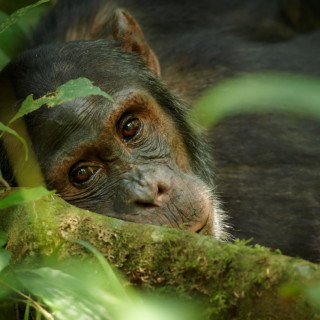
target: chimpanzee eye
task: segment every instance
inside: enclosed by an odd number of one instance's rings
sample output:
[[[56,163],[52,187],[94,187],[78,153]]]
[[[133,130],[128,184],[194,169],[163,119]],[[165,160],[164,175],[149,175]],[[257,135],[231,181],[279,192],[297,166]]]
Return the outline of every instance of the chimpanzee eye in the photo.
[[[72,171],[71,177],[73,182],[77,184],[81,184],[86,182],[91,179],[98,169],[97,167],[87,166],[81,166],[83,167],[79,167]]]
[[[127,141],[131,139],[137,135],[140,131],[142,126],[142,122],[137,118],[131,118],[125,122],[121,130],[121,133],[124,139]]]

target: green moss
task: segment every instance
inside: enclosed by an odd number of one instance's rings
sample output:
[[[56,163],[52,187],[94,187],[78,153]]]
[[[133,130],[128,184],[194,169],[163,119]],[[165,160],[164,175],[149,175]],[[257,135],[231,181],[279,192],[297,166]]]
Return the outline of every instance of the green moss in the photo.
[[[289,258],[259,246],[251,247],[247,242],[239,241],[234,244],[218,242],[210,237],[179,230],[124,222],[75,208],[55,197],[48,197],[24,207],[13,208],[3,211],[0,216],[0,222],[9,235],[7,247],[12,253],[14,262],[32,259],[40,254],[51,255],[60,244],[61,248],[55,253],[61,258],[68,256],[79,256],[84,258],[90,255],[85,248],[73,241],[80,239],[90,242],[105,256],[112,265],[120,269],[130,279],[131,283],[147,290],[155,290],[162,294],[179,296],[188,301],[196,299],[203,310],[203,319],[269,319],[279,319],[279,315],[286,314],[286,319],[301,320],[319,319],[319,313],[309,305],[303,296],[299,295],[290,298],[282,297],[279,291],[285,282],[307,284],[310,278],[320,277],[320,267],[301,260]]]

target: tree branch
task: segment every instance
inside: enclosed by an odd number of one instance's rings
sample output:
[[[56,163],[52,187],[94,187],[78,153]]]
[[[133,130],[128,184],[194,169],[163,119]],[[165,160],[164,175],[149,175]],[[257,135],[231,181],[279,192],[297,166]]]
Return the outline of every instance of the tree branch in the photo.
[[[0,211],[0,225],[8,234],[7,248],[12,254],[14,263],[20,261],[30,262],[38,255],[49,255],[59,244],[64,243],[58,253],[61,257],[72,256],[88,256],[87,250],[72,241],[78,239],[88,241],[101,251],[111,264],[119,269],[135,284],[147,290],[160,289],[162,293],[178,295],[186,299],[197,298],[203,308],[204,314],[203,319],[320,319],[319,309],[309,304],[302,293],[284,298],[280,293],[284,285],[299,286],[320,280],[320,267],[303,260],[287,257],[259,246],[252,248],[241,242],[235,244],[219,242],[210,237],[183,231],[160,227],[130,223],[110,218],[73,207],[55,196],[48,196],[38,201]]]

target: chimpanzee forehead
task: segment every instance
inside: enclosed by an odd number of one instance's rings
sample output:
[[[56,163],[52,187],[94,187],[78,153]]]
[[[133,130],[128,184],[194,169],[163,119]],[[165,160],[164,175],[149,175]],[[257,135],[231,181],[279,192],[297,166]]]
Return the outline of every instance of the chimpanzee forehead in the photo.
[[[86,77],[103,90],[112,96],[123,92],[125,88],[145,88],[146,78],[155,78],[151,71],[145,67],[137,56],[124,52],[117,47],[115,43],[108,41],[100,40],[98,41],[77,41],[44,46],[24,52],[12,65],[12,79],[18,100],[22,101],[31,93],[36,98],[50,92],[56,91],[57,87],[70,80],[82,77]],[[75,138],[80,141],[84,138],[90,138],[95,139],[94,135],[99,131],[95,127],[100,123],[99,119],[106,119],[112,105],[110,101],[100,96],[92,96],[85,98],[79,98],[49,110],[46,106],[27,117],[30,134],[38,141],[37,146],[44,149],[49,145],[52,152],[60,149],[59,145],[66,140],[68,135],[79,136]],[[41,136],[37,135],[41,126]]]
[[[95,41],[77,41],[61,43],[55,43],[52,45],[46,45],[25,52],[11,65],[11,76],[18,100],[23,101],[30,93],[36,97],[40,97],[48,92],[53,92],[61,85],[72,79],[76,79],[80,77],[85,77],[91,80],[97,86],[112,96],[125,88],[137,88],[144,89],[149,92],[157,101],[179,124],[184,123],[184,107],[182,102],[177,100],[171,93],[160,79],[148,68],[144,64],[138,55],[121,50],[117,44],[112,41],[100,40]]]
[[[46,45],[25,52],[14,62],[13,67],[12,77],[19,91],[17,93],[18,99],[23,99],[28,95],[32,93],[36,98],[50,92],[55,91],[57,87],[70,80],[81,77],[85,77],[94,82],[94,84],[111,94],[120,90],[124,87],[133,83],[137,83],[142,76],[150,77],[151,72],[144,66],[141,60],[137,55],[123,51],[112,41],[99,40],[97,41],[78,41],[62,43],[56,43],[52,45]]]

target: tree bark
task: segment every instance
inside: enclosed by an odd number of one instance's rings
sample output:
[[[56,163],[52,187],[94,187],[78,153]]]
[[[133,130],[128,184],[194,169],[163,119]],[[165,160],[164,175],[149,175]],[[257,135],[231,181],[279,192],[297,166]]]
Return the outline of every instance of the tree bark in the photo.
[[[240,241],[234,244],[219,242],[210,237],[185,231],[121,221],[79,209],[68,204],[56,196],[49,196],[34,202],[0,211],[0,225],[8,234],[8,242],[6,247],[12,254],[12,262],[32,262],[35,256],[51,254],[59,244],[63,243],[59,253],[61,257],[88,255],[87,250],[72,241],[79,239],[90,242],[104,255],[113,266],[120,269],[135,285],[139,285],[145,290],[159,289],[161,293],[177,295],[187,300],[196,299],[202,307],[204,319],[269,319],[295,319],[300,320],[320,319],[320,306],[310,304],[302,290],[292,290],[290,297],[283,295],[284,287],[299,288],[320,282],[320,270],[319,266],[300,259],[287,257],[259,246],[253,248]]]

